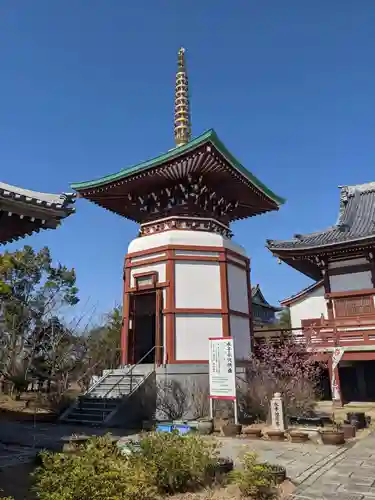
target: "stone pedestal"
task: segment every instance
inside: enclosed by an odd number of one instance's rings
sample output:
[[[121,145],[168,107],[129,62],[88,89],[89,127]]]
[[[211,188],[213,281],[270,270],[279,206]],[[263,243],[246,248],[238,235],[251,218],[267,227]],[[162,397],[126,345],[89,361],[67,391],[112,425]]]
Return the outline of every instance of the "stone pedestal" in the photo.
[[[281,393],[275,393],[273,398],[271,400],[271,410],[272,428],[276,430],[284,432],[287,428],[287,425],[285,415],[285,411],[284,402]]]

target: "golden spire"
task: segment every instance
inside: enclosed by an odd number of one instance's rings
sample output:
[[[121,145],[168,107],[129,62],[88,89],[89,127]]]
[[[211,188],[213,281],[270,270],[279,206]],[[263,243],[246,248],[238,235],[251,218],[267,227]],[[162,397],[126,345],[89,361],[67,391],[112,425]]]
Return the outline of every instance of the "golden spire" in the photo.
[[[185,61],[185,49],[181,47],[178,53],[178,67],[176,75],[175,98],[174,127],[174,131],[175,143],[177,147],[187,144],[191,138],[190,107],[189,102],[188,79]]]

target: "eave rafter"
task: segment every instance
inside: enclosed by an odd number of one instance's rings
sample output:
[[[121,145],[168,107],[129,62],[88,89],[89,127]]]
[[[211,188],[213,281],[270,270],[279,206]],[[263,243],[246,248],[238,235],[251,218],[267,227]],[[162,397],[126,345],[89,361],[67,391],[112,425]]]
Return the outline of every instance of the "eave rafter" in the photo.
[[[280,250],[268,247],[274,256],[299,271],[315,280],[321,279],[324,273],[325,268],[330,261],[337,261],[365,257],[371,259],[370,255],[375,255],[375,238],[365,244],[350,245],[350,243],[333,245],[329,247],[321,248],[317,247],[309,250]]]
[[[177,213],[182,209],[189,209],[191,214],[198,211],[196,215],[216,217],[228,223],[232,221],[242,219],[272,210],[279,209],[277,205],[266,196],[255,186],[229,165],[212,144],[206,144],[164,165],[157,166],[113,182],[89,189],[79,189],[79,195],[104,208],[135,221],[141,223],[151,217]]]

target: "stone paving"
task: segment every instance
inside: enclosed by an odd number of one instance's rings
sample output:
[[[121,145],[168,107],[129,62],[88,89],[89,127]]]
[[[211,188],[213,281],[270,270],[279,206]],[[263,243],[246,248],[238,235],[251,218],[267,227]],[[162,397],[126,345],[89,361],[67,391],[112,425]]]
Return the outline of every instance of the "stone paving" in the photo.
[[[253,451],[257,453],[259,461],[282,465],[287,468],[287,475],[295,484],[299,484],[307,480],[328,463],[338,458],[341,454],[345,453],[346,448],[340,447],[309,443],[301,444],[295,444],[288,442],[274,442],[259,440],[220,438],[222,444],[221,453],[224,456],[229,456],[238,464],[244,452]]]
[[[0,468],[2,471],[5,467],[9,467],[22,464],[23,463],[27,463],[33,460],[35,456],[35,450],[18,446],[10,445],[12,446],[2,445],[0,443]]]
[[[375,499],[375,435],[373,434],[362,440],[358,441],[351,447],[341,448],[342,452],[340,453],[325,465],[301,482],[293,498],[297,500],[358,500]]]

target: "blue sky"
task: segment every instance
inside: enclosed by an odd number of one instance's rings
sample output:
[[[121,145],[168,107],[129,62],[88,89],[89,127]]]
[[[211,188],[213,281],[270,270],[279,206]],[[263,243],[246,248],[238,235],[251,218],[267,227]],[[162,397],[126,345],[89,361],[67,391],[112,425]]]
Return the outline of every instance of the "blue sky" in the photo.
[[[242,1],[212,0],[183,2],[155,0],[32,0],[1,0],[0,7],[0,159],[2,181],[36,190],[54,192],[69,191],[71,182],[93,179],[155,156],[173,147],[173,97],[177,50],[182,44],[187,50],[192,103],[193,136],[212,127],[236,157],[276,193],[288,199],[286,205],[278,212],[234,224],[235,239],[246,248],[252,260],[252,283],[260,283],[267,299],[275,303],[310,283],[309,279],[284,264],[280,266],[264,247],[266,238],[284,238],[321,229],[335,222],[337,216],[339,185],[375,181],[375,53],[375,2],[371,0],[253,0]],[[135,224],[81,200],[76,203],[77,214],[66,221],[59,230],[40,233],[23,241],[38,247],[49,245],[55,259],[76,268],[82,303],[94,307],[98,315],[121,300],[123,262],[128,243],[137,234]]]

